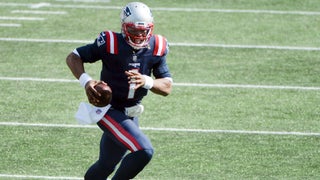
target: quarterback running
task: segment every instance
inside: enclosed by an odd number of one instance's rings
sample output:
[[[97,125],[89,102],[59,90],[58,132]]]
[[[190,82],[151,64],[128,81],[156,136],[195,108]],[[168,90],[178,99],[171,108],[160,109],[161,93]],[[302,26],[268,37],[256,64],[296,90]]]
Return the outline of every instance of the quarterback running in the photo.
[[[120,15],[121,27],[121,32],[115,32],[108,30],[101,32],[92,44],[88,44],[74,49],[66,58],[66,62],[73,75],[77,78],[84,89],[88,97],[88,101],[95,107],[107,107],[103,115],[96,120],[97,124],[103,131],[100,143],[100,151],[98,160],[90,166],[84,176],[85,180],[106,180],[114,172],[112,179],[117,180],[122,180],[133,179],[150,161],[154,153],[154,149],[149,139],[140,129],[138,123],[138,118],[144,109],[141,103],[144,96],[146,96],[149,90],[154,93],[159,95],[166,96],[170,94],[172,89],[172,78],[166,60],[166,56],[169,51],[166,38],[160,35],[153,34],[154,26],[154,21],[152,13],[148,6],[139,2],[130,2],[121,11]],[[97,62],[101,60],[102,64],[100,79],[96,80],[92,78],[86,73],[84,64]],[[112,90],[112,97],[109,104],[101,104],[101,95],[95,87],[102,82]]]

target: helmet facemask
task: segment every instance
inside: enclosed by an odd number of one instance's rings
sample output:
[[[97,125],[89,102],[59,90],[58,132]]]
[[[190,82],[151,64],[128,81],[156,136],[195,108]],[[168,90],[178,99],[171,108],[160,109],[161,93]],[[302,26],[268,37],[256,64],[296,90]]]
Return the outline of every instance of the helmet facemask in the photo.
[[[131,23],[123,23],[122,25],[122,29],[125,39],[129,45],[133,47],[135,49],[139,49],[147,47],[150,39],[152,35],[153,31],[153,24],[152,24],[138,23],[135,24]]]

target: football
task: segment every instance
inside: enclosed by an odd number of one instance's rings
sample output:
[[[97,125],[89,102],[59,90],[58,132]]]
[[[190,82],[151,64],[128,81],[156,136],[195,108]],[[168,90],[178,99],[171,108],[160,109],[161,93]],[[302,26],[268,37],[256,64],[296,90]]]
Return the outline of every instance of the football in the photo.
[[[112,91],[110,87],[104,82],[102,82],[104,81],[100,82],[94,87],[97,91],[98,92],[102,95],[101,96],[99,100],[100,102],[95,106],[102,107],[103,107],[107,105],[111,102],[112,96]]]

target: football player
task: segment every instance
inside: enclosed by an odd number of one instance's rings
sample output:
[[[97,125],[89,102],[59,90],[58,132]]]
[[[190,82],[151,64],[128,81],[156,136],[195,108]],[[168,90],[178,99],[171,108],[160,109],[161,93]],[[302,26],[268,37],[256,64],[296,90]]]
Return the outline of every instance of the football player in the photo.
[[[89,102],[94,105],[99,106],[99,94],[94,87],[99,81],[104,81],[112,90],[112,99],[110,103],[111,107],[104,116],[97,124],[103,131],[100,146],[100,152],[98,160],[88,169],[85,175],[85,180],[105,180],[115,169],[118,163],[120,163],[114,174],[113,179],[125,180],[134,178],[146,166],[153,156],[154,150],[150,141],[143,132],[139,129],[138,122],[138,117],[143,111],[142,100],[149,90],[156,94],[166,96],[171,93],[172,85],[172,79],[166,61],[166,56],[168,52],[168,45],[166,40],[163,36],[153,34],[154,26],[153,16],[148,6],[139,2],[133,2],[126,5],[122,10],[120,15],[121,21],[121,32],[105,31],[100,33],[93,43],[82,46],[75,49],[66,57],[66,62],[71,71],[85,89]],[[84,63],[93,63],[98,61],[102,61],[102,67],[100,80],[94,80],[85,72]]]

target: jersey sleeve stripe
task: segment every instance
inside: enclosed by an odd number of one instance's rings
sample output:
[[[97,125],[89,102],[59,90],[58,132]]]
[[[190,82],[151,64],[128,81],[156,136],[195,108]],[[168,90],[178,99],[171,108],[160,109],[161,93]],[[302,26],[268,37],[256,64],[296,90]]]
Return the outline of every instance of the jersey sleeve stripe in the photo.
[[[164,37],[159,35],[155,35],[155,45],[153,53],[153,55],[157,56],[161,56],[165,53],[166,47],[166,41]]]
[[[111,54],[118,54],[118,47],[117,38],[115,33],[111,31],[107,31],[106,33],[107,43],[107,52]]]
[[[117,36],[115,32],[113,32],[114,42],[114,54],[118,54],[118,41]]]
[[[158,42],[159,40],[157,35],[155,35],[155,44],[154,48],[153,55],[157,55],[158,51],[158,46],[159,46]]]
[[[132,152],[134,152],[142,149],[138,142],[137,142],[133,136],[132,136],[115,121],[114,119],[107,115],[105,115],[100,122],[101,122],[103,126],[107,128],[119,141],[123,144]]]

